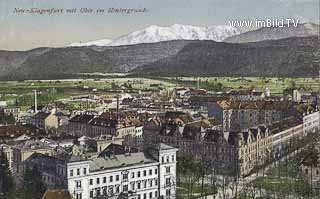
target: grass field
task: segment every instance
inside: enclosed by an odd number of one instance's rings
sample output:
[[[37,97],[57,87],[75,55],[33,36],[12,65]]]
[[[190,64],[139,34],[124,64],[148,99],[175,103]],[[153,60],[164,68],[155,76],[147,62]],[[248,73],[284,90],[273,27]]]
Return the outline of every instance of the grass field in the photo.
[[[57,100],[67,98],[71,96],[81,95],[88,94],[101,94],[105,95],[107,94],[111,94],[118,88],[127,88],[131,91],[148,90],[157,90],[165,88],[176,86],[168,81],[164,81],[142,78],[137,79],[131,78],[112,78],[108,79],[95,80],[93,79],[81,80],[62,80],[40,81],[27,81],[19,82],[15,81],[5,82],[0,82],[0,101],[7,101],[8,105],[31,106],[33,102],[33,90],[38,90],[38,100],[39,104],[45,104]]]
[[[112,93],[115,88],[127,88],[131,91],[148,90],[158,91],[160,89],[182,86],[188,86],[197,87],[198,78],[200,81],[200,88],[204,87],[206,83],[221,84],[223,88],[253,88],[260,89],[269,88],[272,95],[281,95],[284,89],[294,86],[298,88],[304,88],[316,91],[320,91],[320,84],[319,79],[305,78],[270,78],[248,77],[197,77],[178,77],[174,78],[170,77],[165,77],[163,78],[152,79],[144,78],[111,78],[107,79],[65,80],[28,81],[18,82],[17,81],[5,82],[0,82],[0,100],[5,100],[12,104],[16,103],[17,99],[22,101],[27,100],[24,98],[32,98],[32,93],[35,89],[39,91],[40,98],[40,102],[44,103],[76,95],[93,93],[93,89],[96,89],[96,94],[103,94]]]
[[[203,82],[208,82],[221,83],[223,87],[236,88],[253,88],[260,89],[269,88],[272,95],[278,95],[282,94],[283,90],[293,85],[294,85],[298,88],[302,88],[311,89],[315,91],[320,91],[320,82],[318,78],[274,78],[246,77],[240,78],[242,77],[200,77],[200,87]],[[179,78],[164,78],[172,81],[181,82],[179,83],[187,82],[191,83],[195,86],[197,85],[198,77],[181,77]]]

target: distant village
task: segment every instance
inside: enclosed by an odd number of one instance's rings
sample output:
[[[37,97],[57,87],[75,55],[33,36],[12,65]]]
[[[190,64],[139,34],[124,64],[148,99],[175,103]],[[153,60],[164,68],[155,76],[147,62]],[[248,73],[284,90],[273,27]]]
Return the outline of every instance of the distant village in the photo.
[[[158,198],[168,199],[185,198],[178,195],[178,188],[185,178],[179,176],[182,171],[180,163],[183,159],[190,158],[200,162],[206,169],[202,174],[208,176],[233,176],[240,179],[249,179],[258,171],[273,163],[302,150],[319,136],[320,122],[320,93],[301,89],[296,89],[281,96],[272,96],[270,89],[225,89],[219,93],[195,88],[177,87],[154,91],[144,91],[133,93],[117,93],[113,97],[93,94],[74,96],[66,100],[55,101],[47,104],[38,104],[36,90],[34,94],[34,105],[23,111],[21,107],[9,105],[4,101],[0,101],[0,140],[1,159],[7,161],[7,166],[12,174],[16,186],[23,185],[25,174],[29,168],[36,168],[45,187],[41,197],[45,199],[58,198],[78,199],[107,198],[151,199]],[[308,185],[320,188],[320,163],[313,166],[302,161],[299,167],[299,175],[304,176]],[[95,106],[85,106],[69,109],[68,102],[80,102],[95,104]],[[3,186],[6,182],[2,180],[0,184],[0,193],[4,193]]]

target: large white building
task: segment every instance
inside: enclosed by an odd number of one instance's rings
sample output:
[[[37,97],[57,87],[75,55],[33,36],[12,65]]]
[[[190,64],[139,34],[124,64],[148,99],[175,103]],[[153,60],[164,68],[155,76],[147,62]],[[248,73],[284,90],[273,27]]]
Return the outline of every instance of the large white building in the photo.
[[[314,111],[316,112],[311,112],[304,114],[303,118],[304,128],[304,133],[306,134],[310,133],[314,133],[318,131],[319,131],[320,127],[320,112],[318,111]]]
[[[118,198],[141,199],[150,199],[162,197],[168,199],[175,198],[176,194],[176,155],[177,149],[164,144],[159,144],[143,152],[129,152],[120,148],[119,145],[111,145],[104,150],[97,158],[90,160],[72,162],[68,163],[68,190],[73,196],[76,199],[107,198],[109,199]]]

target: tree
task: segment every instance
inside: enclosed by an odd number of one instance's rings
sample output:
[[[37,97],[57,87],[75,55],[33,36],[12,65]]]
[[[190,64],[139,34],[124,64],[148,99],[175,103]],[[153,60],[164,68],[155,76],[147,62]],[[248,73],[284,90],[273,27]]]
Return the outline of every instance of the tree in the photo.
[[[21,197],[18,198],[25,199],[40,199],[46,190],[45,184],[42,182],[42,178],[41,174],[36,166],[30,167],[31,166],[27,166],[23,176],[22,189]]]
[[[2,196],[0,196],[1,199],[3,195],[4,198],[13,198],[11,197],[10,197],[14,192],[15,194],[14,187],[15,189],[14,182],[11,171],[10,172],[8,161],[3,151],[1,149],[0,164],[0,192],[2,192]]]
[[[178,162],[177,169],[179,177],[179,179],[180,183],[182,178],[185,181],[187,189],[188,189],[188,198],[192,198],[194,187],[199,180],[203,174],[202,165],[200,161],[198,160],[193,156],[184,156],[186,157],[181,157]]]
[[[313,187],[313,168],[316,167],[317,167],[319,160],[318,162],[319,157],[318,154],[315,149],[313,149],[304,161],[304,164],[309,167],[310,167],[310,181],[311,191]]]
[[[0,115],[0,124],[15,124],[15,119],[13,115],[11,114],[9,115]]]

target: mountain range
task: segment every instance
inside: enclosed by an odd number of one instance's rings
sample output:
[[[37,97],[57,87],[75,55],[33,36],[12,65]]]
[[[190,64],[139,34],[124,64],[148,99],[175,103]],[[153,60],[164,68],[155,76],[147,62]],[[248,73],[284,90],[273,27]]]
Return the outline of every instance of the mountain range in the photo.
[[[93,41],[85,45],[81,43],[77,45],[60,48],[39,48],[27,51],[0,51],[0,80],[47,79],[73,78],[80,77],[84,73],[124,73],[136,76],[173,76],[184,75],[188,76],[199,75],[206,75],[227,76],[231,75],[242,76],[295,76],[308,77],[317,75],[320,68],[319,63],[320,56],[319,49],[320,44],[318,36],[310,36],[312,32],[307,34],[299,34],[304,31],[310,30],[310,25],[304,24],[297,28],[297,34],[294,29],[289,31],[283,28],[272,31],[274,29],[260,29],[236,36],[232,36],[224,42],[213,41],[213,39],[222,40],[226,36],[221,37],[205,34],[201,34],[188,28],[188,33],[175,40],[156,42],[158,40],[145,39],[143,44],[132,44],[141,40],[144,31],[139,31],[113,41],[103,40]],[[130,45],[114,46],[110,44],[116,41],[120,44],[122,42]],[[147,36],[151,32],[157,33],[154,27],[149,27]],[[258,36],[247,36],[249,35],[258,35],[265,40],[255,42]],[[245,44],[235,37],[242,38],[247,38]],[[273,40],[271,39],[288,37],[283,39]],[[311,27],[319,27],[317,24]],[[134,39],[135,34],[138,39]],[[159,38],[156,36],[151,39]]]
[[[114,46],[131,45],[145,43],[154,43],[163,41],[182,40],[205,40],[222,41],[227,38],[236,35],[240,34],[240,32],[237,28],[225,25],[221,25],[204,27],[187,25],[176,24],[169,27],[164,27],[153,25],[141,30],[136,31],[119,37],[112,40],[106,39],[99,40],[95,41],[73,43],[67,46],[75,47],[84,46],[90,46],[94,45],[99,46]]]
[[[238,35],[234,35],[229,37],[224,40],[225,42],[238,43],[254,42],[266,40],[275,40],[287,38],[292,37],[300,37],[315,36],[320,34],[320,29],[319,25],[312,23],[302,23],[304,24],[299,24],[295,28],[292,23],[290,26],[278,27],[261,28],[256,30],[245,32],[241,34]]]
[[[320,39],[316,36],[310,37],[294,37],[278,40],[269,40],[257,42],[244,43],[238,44],[221,42],[205,41],[200,41],[189,43],[181,50],[176,54],[162,59],[156,62],[137,67],[131,72],[135,74],[143,74],[146,76],[278,76],[301,77],[316,77],[320,68],[320,51],[319,53]]]

